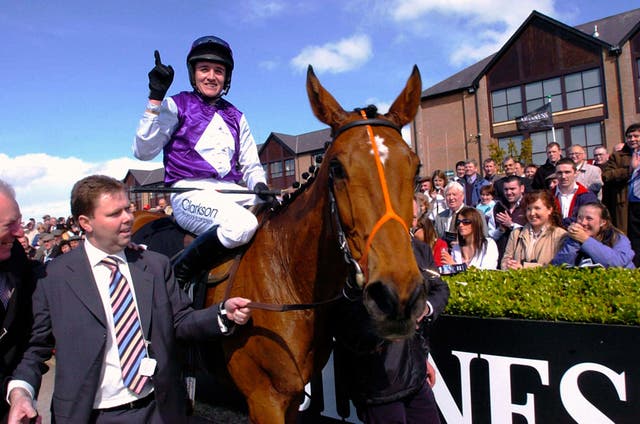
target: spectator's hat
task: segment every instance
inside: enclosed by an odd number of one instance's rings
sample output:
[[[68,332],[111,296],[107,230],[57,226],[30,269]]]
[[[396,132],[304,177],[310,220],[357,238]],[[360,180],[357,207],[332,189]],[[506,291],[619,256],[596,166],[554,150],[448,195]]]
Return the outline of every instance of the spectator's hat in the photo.
[[[545,181],[550,181],[548,180],[556,179],[558,178],[556,174],[557,173],[553,173],[549,174],[546,178],[545,176]]]
[[[52,231],[52,235],[55,237],[59,237],[62,236],[63,232],[63,231],[59,229],[56,229]]]
[[[43,233],[40,237],[39,239],[43,242],[50,241],[54,240],[54,238],[53,234],[49,233]]]

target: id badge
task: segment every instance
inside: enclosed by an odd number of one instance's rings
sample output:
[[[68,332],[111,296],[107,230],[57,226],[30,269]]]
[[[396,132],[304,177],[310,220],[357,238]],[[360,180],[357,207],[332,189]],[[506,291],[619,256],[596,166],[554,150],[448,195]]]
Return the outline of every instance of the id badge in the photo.
[[[157,363],[157,361],[152,358],[146,357],[142,359],[139,370],[139,374],[143,376],[147,376],[150,377],[154,374]]]

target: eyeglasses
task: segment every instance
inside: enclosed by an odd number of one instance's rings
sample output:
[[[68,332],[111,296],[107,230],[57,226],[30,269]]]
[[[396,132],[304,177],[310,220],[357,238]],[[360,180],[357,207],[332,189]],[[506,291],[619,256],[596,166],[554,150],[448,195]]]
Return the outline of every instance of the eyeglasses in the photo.
[[[471,219],[460,219],[455,221],[455,225],[456,227],[462,224],[465,225],[469,225],[473,222],[472,221]]]

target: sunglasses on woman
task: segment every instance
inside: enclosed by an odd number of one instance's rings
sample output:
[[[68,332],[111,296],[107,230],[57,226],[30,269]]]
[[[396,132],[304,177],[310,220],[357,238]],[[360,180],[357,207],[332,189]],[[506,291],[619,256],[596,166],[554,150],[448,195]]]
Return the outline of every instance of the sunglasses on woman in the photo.
[[[456,227],[462,224],[466,225],[470,225],[472,222],[472,220],[470,219],[466,219],[460,219],[455,221],[455,223]]]

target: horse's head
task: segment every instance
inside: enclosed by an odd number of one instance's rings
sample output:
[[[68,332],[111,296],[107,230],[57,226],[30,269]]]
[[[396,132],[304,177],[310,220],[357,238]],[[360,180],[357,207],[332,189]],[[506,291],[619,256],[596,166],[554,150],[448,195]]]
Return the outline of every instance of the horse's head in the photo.
[[[349,253],[364,273],[363,301],[378,330],[380,336],[390,338],[408,336],[414,332],[416,318],[424,311],[426,296],[425,286],[411,249],[409,229],[413,214],[412,205],[414,181],[420,161],[402,138],[400,129],[412,120],[418,108],[421,92],[421,81],[418,69],[414,68],[405,88],[385,115],[378,115],[374,107],[347,113],[330,93],[326,91],[309,66],[307,78],[307,90],[313,112],[318,119],[331,127],[334,139],[324,158],[319,174],[326,173],[335,199],[339,221],[346,235]]]

